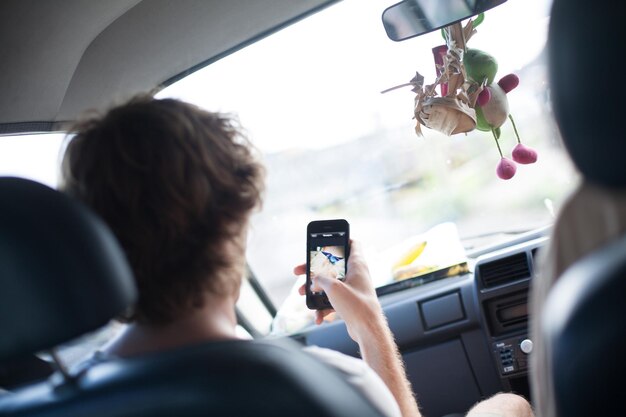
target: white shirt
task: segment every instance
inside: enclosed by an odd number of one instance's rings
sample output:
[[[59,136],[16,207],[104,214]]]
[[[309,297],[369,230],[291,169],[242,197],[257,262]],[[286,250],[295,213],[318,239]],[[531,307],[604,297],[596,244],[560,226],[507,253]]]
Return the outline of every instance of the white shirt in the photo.
[[[316,346],[308,346],[303,348],[303,350],[321,362],[327,364],[333,368],[337,369],[344,378],[359,391],[386,417],[402,417],[398,404],[390,391],[386,385],[374,370],[369,367],[363,360],[352,357],[330,349],[323,348]],[[97,349],[89,359],[73,367],[72,373],[77,373],[98,363],[107,361],[115,358],[115,356],[107,354]]]
[[[401,417],[400,409],[394,397],[386,385],[374,370],[369,367],[363,360],[352,357],[330,349],[323,348],[316,346],[306,346],[303,350],[325,363],[338,370],[346,379],[350,383],[355,387],[382,413],[388,417]]]

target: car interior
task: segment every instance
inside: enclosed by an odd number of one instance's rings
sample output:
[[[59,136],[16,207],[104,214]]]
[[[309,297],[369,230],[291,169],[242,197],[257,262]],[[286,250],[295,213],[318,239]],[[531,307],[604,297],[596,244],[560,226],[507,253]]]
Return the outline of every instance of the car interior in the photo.
[[[597,71],[597,57],[613,54],[615,42],[594,43],[572,28],[565,17],[554,24],[551,43],[546,41],[551,1],[537,2],[536,10],[521,0],[464,1],[461,9],[441,0],[441,10],[426,0],[374,2],[322,0],[204,1],[131,0],[50,2],[7,0],[0,7],[0,232],[0,416],[97,416],[234,415],[377,416],[381,413],[337,373],[301,352],[301,345],[315,345],[359,357],[359,350],[339,316],[317,326],[296,289],[302,282],[290,270],[305,257],[304,232],[309,221],[321,218],[347,218],[353,235],[365,242],[373,281],[424,416],[463,415],[472,405],[499,392],[519,393],[533,403],[529,365],[534,346],[530,332],[529,297],[559,209],[582,176],[618,194],[626,185],[618,121],[623,102],[613,101],[613,110],[598,105],[602,89],[571,87]],[[115,321],[138,297],[130,269],[111,231],[86,207],[57,190],[57,168],[69,125],[88,111],[103,110],[138,93],[187,99],[220,111],[239,111],[266,161],[269,187],[263,211],[255,217],[248,245],[248,269],[236,316],[245,340],[211,343],[137,358],[110,361],[82,369],[78,364],[109,340],[120,324]],[[572,265],[552,290],[542,317],[559,416],[620,415],[618,376],[625,370],[624,285],[626,241],[621,238]],[[496,176],[497,153],[489,131],[444,136],[422,125],[422,138],[415,135],[413,82],[390,88],[410,78],[417,68],[428,78],[436,78],[433,48],[446,41],[445,27],[485,15],[469,43],[496,50],[500,61],[499,78],[508,71],[519,75],[521,87],[508,93],[511,116],[495,145],[509,146],[520,133],[539,153],[538,164],[519,167],[510,182]],[[586,31],[599,34],[615,9],[602,3],[586,19]],[[557,85],[548,84],[547,46],[563,66],[555,65]],[[374,114],[360,105],[369,100],[363,91],[383,110]],[[350,60],[363,68],[363,76],[344,70]],[[560,6],[572,21],[583,11]],[[589,138],[597,135],[607,138],[600,150]],[[267,125],[283,125],[286,133],[265,131]],[[593,58],[578,66],[580,55],[592,51]],[[377,55],[378,41],[389,55]]]

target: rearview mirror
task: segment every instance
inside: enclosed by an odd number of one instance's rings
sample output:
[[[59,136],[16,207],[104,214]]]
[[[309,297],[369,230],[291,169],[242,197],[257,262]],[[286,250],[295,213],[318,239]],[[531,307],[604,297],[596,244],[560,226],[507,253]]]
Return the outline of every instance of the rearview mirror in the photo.
[[[401,41],[433,31],[478,14],[490,9],[505,2],[507,0],[405,0],[385,9],[382,15],[383,24],[389,38],[394,41]]]

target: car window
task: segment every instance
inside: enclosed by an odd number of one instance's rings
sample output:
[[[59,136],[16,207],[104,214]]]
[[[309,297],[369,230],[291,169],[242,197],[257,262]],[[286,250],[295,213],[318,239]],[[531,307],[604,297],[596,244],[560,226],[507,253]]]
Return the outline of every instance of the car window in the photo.
[[[511,1],[485,13],[485,20],[470,41],[470,47],[482,49],[497,58],[499,66],[496,79],[512,72],[520,76],[520,86],[509,93],[509,107],[523,142],[539,151],[539,159],[534,165],[520,166],[514,178],[505,182],[494,174],[499,156],[491,133],[479,131],[448,137],[423,127],[421,139],[414,133],[413,105],[414,95],[408,87],[381,95],[382,90],[409,81],[418,70],[429,83],[435,80],[435,67],[431,49],[444,41],[439,31],[399,43],[387,39],[380,18],[384,3],[347,0],[217,62],[162,90],[158,96],[182,98],[210,110],[237,114],[255,145],[261,150],[268,172],[264,209],[254,217],[249,239],[248,262],[276,305],[282,305],[294,289],[293,267],[305,260],[305,232],[307,223],[314,219],[345,218],[350,222],[352,237],[363,241],[371,266],[378,256],[438,225],[452,222],[467,249],[507,239],[516,233],[549,225],[567,192],[576,184],[577,176],[565,154],[551,115],[545,58],[545,46],[550,1],[544,0],[531,2]],[[516,142],[511,122],[502,126],[501,148],[508,156]],[[391,273],[384,269],[373,278],[379,286],[388,283]]]
[[[52,187],[57,186],[61,153],[65,135],[64,133],[48,133],[44,134],[0,136],[0,176],[14,176],[26,178],[38,181]]]
[[[242,281],[239,297],[237,304],[237,308],[239,312],[247,321],[250,326],[252,326],[252,330],[262,335],[268,334],[271,330],[272,316],[268,310],[264,305],[248,279],[245,276]]]

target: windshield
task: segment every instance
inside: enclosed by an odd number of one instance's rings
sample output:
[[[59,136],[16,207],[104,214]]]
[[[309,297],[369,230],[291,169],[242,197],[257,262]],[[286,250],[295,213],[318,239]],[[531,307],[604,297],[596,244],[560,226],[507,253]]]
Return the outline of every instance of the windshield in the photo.
[[[508,94],[510,109],[522,141],[539,152],[536,164],[518,167],[515,177],[505,182],[494,174],[500,158],[491,133],[479,131],[449,137],[422,127],[423,137],[416,136],[413,116],[414,96],[409,87],[384,94],[380,91],[409,81],[418,70],[430,84],[436,78],[432,48],[444,42],[440,31],[398,43],[387,39],[379,17],[386,4],[356,0],[346,0],[217,62],[163,90],[158,96],[182,98],[214,111],[237,113],[254,144],[262,151],[268,172],[267,190],[262,211],[254,216],[248,249],[249,266],[279,307],[294,288],[293,266],[305,261],[306,227],[310,220],[344,218],[350,222],[352,237],[363,242],[378,287],[391,282],[391,271],[374,268],[382,254],[400,248],[437,225],[452,222],[466,249],[488,244],[517,233],[549,225],[564,196],[577,183],[575,174],[563,150],[551,115],[544,57],[550,1],[510,1],[485,13],[486,17],[469,44],[498,58],[497,79],[512,72],[520,76],[520,85]],[[504,123],[500,142],[504,153],[509,155],[516,141],[511,123]]]
[[[267,187],[262,210],[253,217],[248,246],[248,266],[280,311],[303,310],[304,303],[294,290],[302,281],[291,274],[294,266],[306,260],[306,226],[311,220],[344,218],[350,223],[352,237],[362,241],[375,284],[381,287],[416,274],[415,270],[393,269],[401,259],[428,256],[433,265],[420,265],[421,272],[459,262],[467,253],[511,238],[516,234],[550,225],[565,196],[577,184],[577,176],[563,149],[551,113],[545,63],[545,46],[550,0],[527,2],[512,0],[485,13],[485,18],[468,46],[490,52],[498,61],[496,80],[512,72],[520,77],[520,85],[508,94],[508,102],[522,142],[538,151],[538,162],[518,167],[515,177],[504,182],[494,172],[500,157],[491,133],[480,131],[447,136],[422,126],[423,137],[415,135],[414,94],[409,86],[381,94],[383,90],[410,81],[418,70],[429,84],[437,78],[432,49],[444,42],[440,31],[398,43],[387,39],[380,19],[381,11],[391,4],[345,0],[208,66],[161,91],[159,97],[178,97],[212,111],[235,113],[262,154],[267,170]],[[31,178],[56,187],[63,134],[0,136],[0,174]],[[516,141],[512,122],[503,124],[500,142],[504,154],[509,156]],[[269,318],[263,316],[262,331],[269,329]]]

